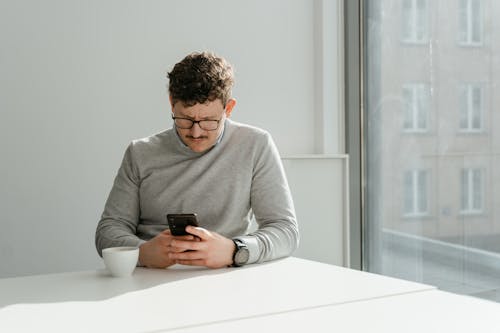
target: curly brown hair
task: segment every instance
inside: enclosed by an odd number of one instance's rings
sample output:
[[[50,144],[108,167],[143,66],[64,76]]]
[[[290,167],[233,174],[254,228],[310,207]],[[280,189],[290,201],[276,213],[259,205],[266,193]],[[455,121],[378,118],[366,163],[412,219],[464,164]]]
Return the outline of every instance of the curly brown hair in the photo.
[[[172,71],[167,74],[169,81],[169,92],[173,104],[180,101],[185,106],[192,106],[198,103],[202,104],[213,100],[220,99],[225,108],[227,102],[231,97],[231,89],[234,82],[233,71],[232,66],[224,59],[210,52],[195,52],[188,55],[173,67]]]

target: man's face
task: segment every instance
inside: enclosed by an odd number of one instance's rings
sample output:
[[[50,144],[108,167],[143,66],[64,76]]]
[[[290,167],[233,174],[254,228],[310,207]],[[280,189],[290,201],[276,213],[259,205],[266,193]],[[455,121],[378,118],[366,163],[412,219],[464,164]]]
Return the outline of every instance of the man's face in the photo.
[[[223,130],[224,120],[231,115],[230,114],[235,104],[235,100],[229,100],[225,109],[220,99],[217,99],[213,101],[186,107],[180,102],[175,103],[172,107],[173,116],[177,118],[186,118],[195,121],[211,120],[220,121],[216,130],[206,130],[201,128],[199,123],[194,123],[190,129],[184,129],[177,127],[178,134],[184,143],[194,152],[203,152],[211,148],[216,142]]]

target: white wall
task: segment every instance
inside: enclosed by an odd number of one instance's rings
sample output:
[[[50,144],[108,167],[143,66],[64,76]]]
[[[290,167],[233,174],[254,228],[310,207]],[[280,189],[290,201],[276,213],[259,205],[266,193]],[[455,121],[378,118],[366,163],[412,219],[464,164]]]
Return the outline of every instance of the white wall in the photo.
[[[293,197],[295,209],[300,226],[300,244],[294,255],[301,258],[313,260],[331,264],[346,266],[350,266],[349,253],[349,212],[348,165],[348,155],[307,155],[291,156],[283,158],[283,163]]]
[[[124,151],[130,140],[152,134],[170,126],[165,74],[178,61],[191,51],[212,50],[230,60],[237,71],[234,95],[239,101],[232,118],[262,127],[272,133],[282,155],[317,153],[316,115],[314,91],[318,84],[314,73],[317,63],[315,48],[315,8],[312,0],[174,0],[168,1],[80,0],[0,1],[0,153],[3,182],[0,188],[0,277],[94,268],[101,263],[94,249],[94,231]]]

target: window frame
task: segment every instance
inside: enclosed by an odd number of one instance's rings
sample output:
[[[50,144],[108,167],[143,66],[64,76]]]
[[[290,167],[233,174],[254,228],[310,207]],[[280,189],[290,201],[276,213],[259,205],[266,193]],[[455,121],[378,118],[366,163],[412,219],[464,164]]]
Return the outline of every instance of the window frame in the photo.
[[[403,110],[403,118],[402,131],[405,133],[429,133],[429,124],[431,110],[429,84],[418,82],[413,83],[409,83],[403,84],[402,88]],[[407,113],[408,104],[410,104],[410,127],[406,127],[408,111]],[[405,90],[412,92],[411,93],[411,102],[408,102],[405,98]],[[425,122],[425,126],[419,128],[420,118],[422,116]]]
[[[412,44],[423,45],[429,43],[429,17],[430,13],[429,8],[429,0],[403,0],[401,8],[402,15],[401,30],[401,41],[406,44]],[[418,2],[424,3],[423,18],[418,16],[421,14],[418,8]],[[405,13],[405,6],[408,2],[410,5],[410,9],[408,13]],[[422,34],[422,38],[418,38],[419,29],[423,30]],[[408,35],[404,35],[407,30],[409,33]],[[420,23],[422,26],[418,27]]]
[[[465,167],[460,170],[460,208],[459,215],[479,215],[484,213],[485,207],[484,201],[485,197],[485,172],[484,168],[476,167]],[[474,207],[474,203],[475,199],[474,197],[476,193],[479,193],[480,202],[478,208]],[[479,184],[475,184],[474,177],[476,173],[480,176],[479,180]],[[467,192],[464,188],[464,178],[466,178],[467,188]],[[464,207],[464,202],[467,201],[467,207]],[[478,185],[479,189],[476,188]]]
[[[458,115],[459,113],[458,131],[461,133],[481,133],[485,131],[484,126],[484,102],[485,98],[483,85],[479,83],[464,83],[459,86],[458,101]],[[474,90],[478,89],[479,95],[479,105],[476,110],[474,103]],[[479,127],[477,128],[474,127],[474,120],[475,116],[479,116]],[[466,104],[465,117],[466,127],[461,126],[464,119],[464,113],[462,108]],[[465,94],[465,101],[461,100]]]
[[[426,169],[415,168],[405,170],[403,174],[403,199],[402,216],[405,218],[415,218],[426,217],[430,215],[430,200],[429,195],[430,193],[429,188],[430,180],[429,182],[430,175],[430,171]],[[409,198],[411,201],[411,211],[406,211],[407,196],[406,181],[409,174],[411,181],[411,198]],[[420,193],[420,188],[422,177],[424,182],[424,187],[423,200],[421,200],[422,193]],[[421,210],[419,206],[420,206],[421,202],[425,202],[425,209]]]
[[[465,47],[479,47],[483,46],[484,40],[483,25],[482,10],[483,6],[482,5],[481,0],[459,0],[458,3],[457,14],[458,18],[457,23],[457,41],[458,45]],[[473,33],[474,21],[474,16],[472,12],[472,8],[473,2],[478,3],[477,23],[478,27],[479,41],[474,41],[473,39],[474,31]],[[465,3],[465,8],[461,6]],[[466,20],[463,23],[462,20]],[[466,31],[462,31],[463,28]]]

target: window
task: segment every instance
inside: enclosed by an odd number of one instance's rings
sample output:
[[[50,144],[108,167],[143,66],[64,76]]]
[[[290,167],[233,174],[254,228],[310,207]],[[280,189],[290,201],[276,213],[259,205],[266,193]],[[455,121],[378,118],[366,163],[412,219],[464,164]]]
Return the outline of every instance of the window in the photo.
[[[459,11],[458,34],[458,39],[460,44],[465,45],[480,45],[482,42],[482,33],[481,10],[481,4],[480,0],[459,0]]]
[[[483,173],[482,169],[472,168],[462,169],[461,176],[461,214],[475,214],[482,213],[483,209]]]
[[[500,302],[498,271],[500,264],[500,204],[500,168],[496,167],[500,161],[500,94],[494,95],[494,87],[500,86],[500,49],[496,47],[457,48],[457,33],[461,32],[460,41],[466,44],[483,43],[496,32],[494,23],[499,14],[500,7],[497,1],[475,0],[446,0],[421,2],[404,0],[364,0],[358,14],[362,35],[347,25],[347,107],[351,186],[351,220],[360,221],[363,269],[376,273],[434,285],[443,290],[475,296]],[[409,33],[416,25],[419,6],[429,12],[428,44],[424,47],[411,47],[401,42],[401,36],[420,36]],[[401,32],[401,21],[409,21],[405,31]],[[460,10],[460,29],[457,31],[457,14]],[[358,218],[357,211],[363,211]]]
[[[403,130],[406,132],[426,132],[428,128],[429,98],[429,92],[428,85],[424,84],[408,84],[403,86],[403,103],[404,113]]]
[[[427,215],[428,213],[428,197],[427,184],[428,172],[425,170],[412,170],[404,172],[404,176],[404,215],[407,217]]]
[[[459,127],[461,131],[468,132],[477,132],[482,130],[482,117],[483,99],[482,86],[478,84],[465,84],[460,87],[459,98],[459,102],[460,122]]]
[[[415,44],[426,43],[428,40],[428,0],[404,0],[402,4],[402,41],[408,43],[417,43]]]

